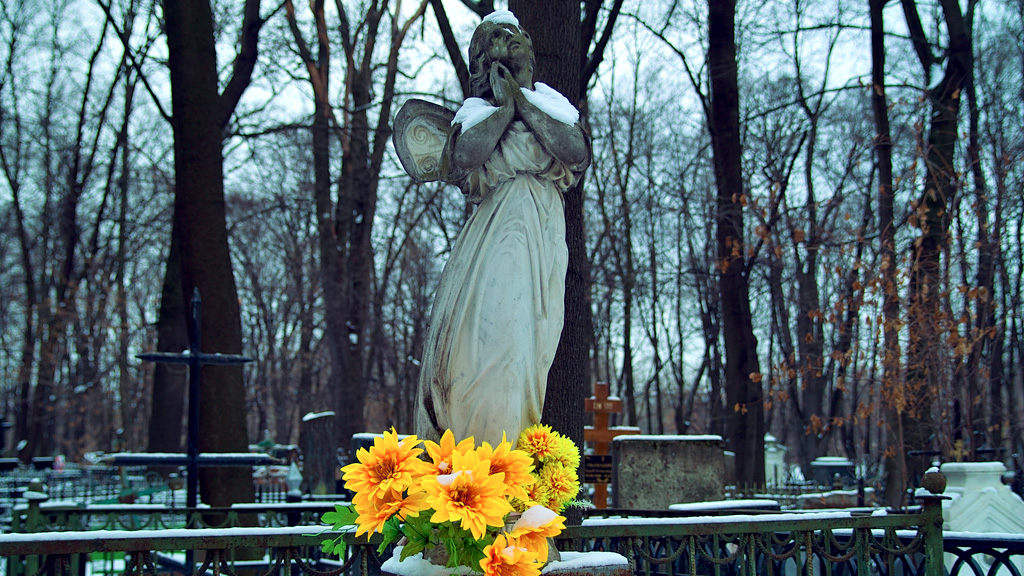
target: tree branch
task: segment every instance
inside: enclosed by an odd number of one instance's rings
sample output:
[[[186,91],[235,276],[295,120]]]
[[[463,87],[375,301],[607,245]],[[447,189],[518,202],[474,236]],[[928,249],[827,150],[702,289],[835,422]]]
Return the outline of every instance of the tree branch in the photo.
[[[621,11],[623,0],[615,0],[600,38],[584,64],[581,71],[579,100],[583,100],[586,94],[589,83],[603,59],[604,52],[612,34],[617,18]],[[588,13],[588,17],[584,24],[584,42],[582,54],[586,54],[590,43],[596,32],[597,9],[592,14]]]
[[[135,70],[151,98],[161,116],[170,124],[173,121],[171,115],[165,110],[142,69],[141,65],[135,57],[134,53],[131,49],[129,35],[122,30],[114,19],[110,9],[110,5],[102,0],[97,0],[97,3],[104,12],[107,19],[120,40],[124,49],[127,54],[132,66]]]
[[[924,32],[922,23],[914,0],[901,0],[902,5],[913,46],[918,56],[920,62],[923,68],[927,84],[931,84],[931,69],[937,58],[932,52],[926,36]]]
[[[434,11],[436,20],[443,38],[444,44],[455,70],[458,79],[461,86],[464,98],[468,98],[471,94],[469,84],[469,73],[467,63],[463,57],[441,0],[430,0],[430,4]]]
[[[258,37],[263,24],[267,21],[260,17],[260,0],[246,0],[243,11],[243,21],[239,39],[240,49],[232,64],[232,75],[220,97],[220,124],[222,128],[227,125],[242,95],[251,82],[251,77],[257,61],[258,49]]]
[[[462,3],[482,18],[494,11],[494,4],[493,0],[479,0],[475,1],[469,0],[462,0]]]

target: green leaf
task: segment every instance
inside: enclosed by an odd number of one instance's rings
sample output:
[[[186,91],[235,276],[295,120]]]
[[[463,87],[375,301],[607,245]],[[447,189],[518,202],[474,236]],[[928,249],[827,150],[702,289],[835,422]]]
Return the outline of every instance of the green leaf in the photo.
[[[323,522],[331,525],[336,529],[355,525],[358,515],[353,506],[344,506],[337,504],[334,511],[325,513],[322,518]]]
[[[459,565],[459,549],[454,539],[445,539],[444,544],[449,556],[449,557],[445,567],[454,568]]]
[[[330,554],[335,554],[341,558],[344,558],[347,546],[344,540],[344,535],[340,535],[333,539],[326,539],[322,541],[322,548],[325,553]]]
[[[401,561],[425,550],[425,542],[421,541],[410,541],[403,547],[400,559]]]
[[[407,518],[402,531],[411,542],[413,540],[427,542],[432,534],[432,527],[429,520],[429,515],[421,513],[419,516]]]
[[[402,535],[401,524],[397,517],[393,516],[387,520],[383,526],[383,540],[378,548],[378,554],[383,554],[385,550],[388,546]]]

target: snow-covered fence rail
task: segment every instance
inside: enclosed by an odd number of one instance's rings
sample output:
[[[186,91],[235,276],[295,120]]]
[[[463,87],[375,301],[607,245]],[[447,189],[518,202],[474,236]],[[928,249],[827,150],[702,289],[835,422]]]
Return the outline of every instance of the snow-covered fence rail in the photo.
[[[169,506],[165,504],[101,504],[81,505],[30,501],[26,504],[16,506],[11,515],[11,533],[52,532],[82,530],[162,530],[194,526],[204,528],[228,528],[255,524],[262,527],[317,525],[323,514],[334,509],[334,502],[272,503],[236,504],[230,507],[208,507],[190,508]]]
[[[580,526],[570,526],[558,537],[561,549],[618,551],[627,557],[636,576],[688,574],[743,575],[768,574],[900,575],[943,576],[943,554],[941,497],[929,497],[919,514],[852,514],[848,512],[690,518],[626,518],[589,520]],[[191,551],[190,556],[217,565],[219,571],[228,575],[242,567],[259,569],[259,574],[278,574],[287,563],[312,576],[329,576],[318,553],[322,536],[316,536],[317,526],[280,528],[235,528],[188,530],[74,532],[0,535],[0,556],[7,556],[7,574],[52,575],[74,572],[89,554],[118,552],[125,560],[121,569],[130,574],[156,570],[158,560],[172,551]],[[376,559],[371,546],[355,545],[345,563],[350,575],[367,576]],[[261,561],[231,562],[236,550],[266,549]],[[341,574],[340,565],[329,574]]]
[[[766,574],[807,575],[819,574],[940,576],[944,575],[941,496],[923,497],[924,505],[919,513],[863,513],[838,511],[801,514],[790,513],[681,518],[603,518],[584,521],[583,526],[567,529],[559,538],[581,541],[584,549],[619,552],[629,559],[636,576],[698,575],[757,575]]]
[[[337,576],[343,573],[367,575],[369,562],[375,545],[363,539],[361,543],[352,542],[344,561],[324,559],[320,553],[321,538],[318,527],[299,527],[147,530],[112,530],[9,534],[0,535],[0,555],[5,560],[4,573],[9,576],[61,576],[86,573],[85,567],[99,557],[108,559],[99,561],[114,566],[104,566],[103,572],[115,571],[126,574],[155,574],[159,572],[197,573],[204,574],[209,571],[231,575],[244,568],[266,575],[296,572],[281,572],[282,568],[293,567],[310,576]],[[184,568],[191,563],[194,570]]]

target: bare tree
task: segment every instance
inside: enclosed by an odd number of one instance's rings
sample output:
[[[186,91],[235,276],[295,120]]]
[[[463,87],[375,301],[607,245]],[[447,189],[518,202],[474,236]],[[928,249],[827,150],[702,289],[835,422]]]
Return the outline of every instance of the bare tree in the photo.
[[[714,154],[715,178],[717,185],[717,233],[719,284],[721,298],[722,332],[725,344],[727,409],[732,409],[727,418],[726,446],[736,454],[736,478],[740,485],[755,486],[764,484],[764,407],[756,340],[753,331],[749,295],[750,270],[748,265],[743,230],[743,205],[747,196],[743,186],[739,123],[739,101],[735,33],[735,2],[711,1],[708,7],[708,72],[710,79],[709,115],[708,120]]]
[[[292,36],[308,73],[315,103],[312,131],[314,190],[319,236],[328,346],[331,354],[333,387],[340,445],[347,446],[353,434],[364,431],[367,382],[372,375],[374,348],[369,345],[371,332],[371,294],[373,271],[372,231],[377,207],[379,182],[389,136],[392,103],[394,99],[400,49],[409,30],[425,11],[428,0],[422,0],[409,18],[400,23],[401,1],[390,7],[387,0],[370,2],[358,21],[350,17],[351,10],[336,2],[345,69],[343,102],[337,106],[330,101],[330,42],[323,0],[311,3],[317,50],[315,57],[303,35],[292,2],[288,0],[285,5]],[[381,20],[389,21],[389,44],[375,127],[371,127],[369,110],[374,104],[374,74],[379,64],[375,59],[375,47],[382,37]],[[339,130],[342,158],[336,203],[331,199],[330,134],[332,125]],[[341,120],[335,114],[335,107],[344,111]]]
[[[933,78],[933,66],[942,62],[932,51],[932,45],[926,37],[916,1],[902,0],[903,7],[913,45],[921,65],[927,87],[925,95],[931,105],[931,117],[923,150],[926,175],[911,223],[922,232],[913,242],[910,271],[910,289],[908,305],[908,324],[907,375],[901,391],[894,393],[903,436],[900,449],[921,451],[934,447],[933,436],[936,430],[935,399],[947,369],[943,364],[940,347],[934,345],[944,333],[940,292],[942,281],[941,254],[948,250],[951,206],[956,202],[957,180],[954,156],[958,133],[961,92],[968,85],[973,62],[970,31],[959,4],[953,0],[942,0],[941,6],[948,39],[941,78]],[[887,469],[888,474],[904,474],[901,482],[898,476],[886,482],[888,486],[907,485],[923,473],[929,462],[927,457],[908,458],[905,472],[897,468]],[[902,503],[902,497],[890,494],[890,502],[896,506]],[[974,10],[973,0],[968,3],[968,13]]]
[[[175,205],[166,284],[180,284],[181,309],[197,290],[205,302],[201,328],[204,351],[239,355],[242,351],[240,312],[228,241],[224,196],[222,134],[255,68],[257,39],[262,25],[259,0],[246,0],[238,52],[232,74],[223,91],[219,93],[213,15],[208,0],[164,0],[163,7],[171,85],[175,162]],[[204,380],[218,384],[204,387],[200,390],[200,450],[204,452],[246,452],[249,442],[245,414],[245,394],[241,367],[204,367]],[[199,472],[204,502],[216,506],[255,499],[249,471],[237,468],[204,468]],[[169,414],[169,425],[181,424]]]

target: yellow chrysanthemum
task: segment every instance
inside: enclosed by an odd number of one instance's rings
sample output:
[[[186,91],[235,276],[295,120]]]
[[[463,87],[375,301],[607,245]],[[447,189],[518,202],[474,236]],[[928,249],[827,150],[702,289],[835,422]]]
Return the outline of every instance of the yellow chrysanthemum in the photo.
[[[422,482],[422,487],[428,494],[427,504],[436,511],[429,521],[436,523],[448,521],[460,524],[462,528],[469,530],[476,539],[482,538],[486,532],[487,526],[500,527],[504,525],[504,517],[512,508],[503,496],[504,490],[504,475],[500,473],[492,475],[489,472],[490,464],[489,460],[480,460],[474,451],[463,454],[455,451],[452,459],[453,472],[449,474],[425,477]]]
[[[549,426],[541,424],[536,424],[523,431],[517,441],[517,449],[521,450],[532,456],[539,462],[544,462],[554,453],[557,448],[557,432],[554,432]]]
[[[439,444],[428,440],[424,441],[424,446],[434,465],[434,474],[446,474],[451,472],[452,454],[455,452],[465,453],[472,450],[475,442],[472,436],[469,437],[456,444],[453,433],[448,428],[441,437]]]
[[[513,450],[511,445],[503,435],[502,441],[496,448],[492,448],[490,444],[484,441],[476,451],[481,460],[490,460],[490,474],[503,473],[505,486],[504,495],[510,497],[526,501],[529,497],[525,488],[536,481],[531,473],[533,469],[533,459],[527,454],[520,450]]]
[[[516,510],[522,512],[534,505],[548,505],[552,499],[549,487],[541,481],[536,481],[527,487],[528,499],[524,501],[517,501],[523,505],[521,507],[517,503]]]
[[[544,466],[540,472],[540,483],[546,486],[550,496],[547,506],[556,511],[561,511],[569,501],[576,497],[579,491],[579,484],[578,477],[575,471],[560,464],[551,462]]]
[[[426,501],[426,494],[422,492],[416,492],[404,497],[400,494],[387,489],[383,498],[379,499],[370,498],[358,493],[353,500],[353,506],[358,514],[356,536],[369,532],[383,532],[383,527],[387,520],[396,515],[402,520],[418,516],[420,512],[428,508]]]
[[[417,457],[424,451],[416,446],[419,442],[415,436],[409,436],[399,441],[397,433],[393,429],[374,440],[374,445],[368,450],[361,448],[357,453],[358,462],[343,467],[345,487],[354,492],[364,494],[367,498],[381,500],[388,496],[389,491],[395,494],[391,497],[396,497],[403,491],[415,483],[422,474],[429,473],[429,465]]]
[[[486,576],[538,576],[542,565],[537,560],[537,554],[521,546],[516,540],[503,534],[498,534],[493,543],[484,549],[484,557],[480,562],[480,567]]]
[[[548,538],[556,536],[564,530],[566,518],[543,506],[534,505],[523,514],[512,528],[511,535],[516,538],[520,545],[536,553],[541,560],[545,560],[548,555]]]
[[[551,455],[546,462],[557,462],[572,470],[578,470],[580,463],[580,452],[576,445],[569,439],[563,436],[558,436],[555,447],[552,451]]]

